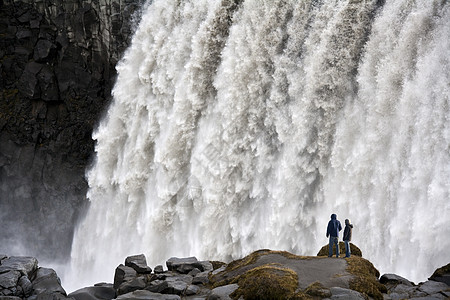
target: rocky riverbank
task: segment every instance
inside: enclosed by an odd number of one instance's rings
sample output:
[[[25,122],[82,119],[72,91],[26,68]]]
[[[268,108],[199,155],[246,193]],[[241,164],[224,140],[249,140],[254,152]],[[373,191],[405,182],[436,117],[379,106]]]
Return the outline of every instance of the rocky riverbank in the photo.
[[[385,274],[381,276],[374,266],[368,260],[355,255],[350,258],[329,258],[325,256],[299,256],[283,251],[259,250],[241,259],[226,264],[218,261],[199,261],[196,257],[180,258],[173,257],[167,260],[166,266],[159,265],[152,268],[147,265],[146,257],[142,254],[127,257],[123,263],[116,268],[113,283],[99,283],[92,286],[83,288],[67,295],[55,271],[51,269],[38,266],[38,261],[32,257],[10,257],[0,254],[0,300],[55,300],[104,300],[108,299],[129,300],[223,299],[430,299],[448,299],[450,295],[450,264],[439,269],[425,282],[415,284],[400,276],[393,274]]]

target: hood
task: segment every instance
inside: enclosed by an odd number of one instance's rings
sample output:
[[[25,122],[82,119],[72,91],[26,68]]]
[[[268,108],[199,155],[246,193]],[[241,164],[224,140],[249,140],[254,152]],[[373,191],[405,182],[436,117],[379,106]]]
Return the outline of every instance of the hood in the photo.
[[[336,214],[332,214],[331,217],[332,220],[336,220],[337,217]]]

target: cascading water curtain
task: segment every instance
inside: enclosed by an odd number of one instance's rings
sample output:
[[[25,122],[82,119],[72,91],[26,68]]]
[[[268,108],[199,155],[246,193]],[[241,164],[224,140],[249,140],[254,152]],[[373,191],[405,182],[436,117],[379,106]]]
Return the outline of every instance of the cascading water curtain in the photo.
[[[450,243],[450,110],[450,4],[446,1],[391,0],[382,5],[380,1],[212,0],[178,1],[154,0],[146,10],[129,49],[117,67],[119,73],[111,106],[93,137],[97,142],[95,164],[88,172],[90,206],[87,215],[76,231],[73,243],[71,274],[64,279],[79,287],[102,281],[112,282],[113,270],[129,255],[145,253],[150,266],[162,264],[172,256],[195,256],[200,259],[229,260],[239,258],[261,248],[280,249],[303,255],[315,255],[328,241],[325,236],[326,225],[332,212],[340,219],[350,218],[354,225],[354,242],[381,272],[393,272],[415,281],[426,279],[434,269],[448,263]]]

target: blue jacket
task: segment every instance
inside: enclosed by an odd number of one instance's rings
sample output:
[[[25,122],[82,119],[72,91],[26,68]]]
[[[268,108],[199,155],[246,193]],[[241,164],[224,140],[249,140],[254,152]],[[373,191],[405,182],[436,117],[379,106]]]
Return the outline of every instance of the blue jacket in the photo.
[[[328,224],[326,237],[327,236],[328,238],[329,236],[334,237],[338,237],[339,235],[339,231],[343,230],[342,229],[342,227],[340,221],[335,218],[337,218],[336,214],[332,214],[331,217],[331,219]]]

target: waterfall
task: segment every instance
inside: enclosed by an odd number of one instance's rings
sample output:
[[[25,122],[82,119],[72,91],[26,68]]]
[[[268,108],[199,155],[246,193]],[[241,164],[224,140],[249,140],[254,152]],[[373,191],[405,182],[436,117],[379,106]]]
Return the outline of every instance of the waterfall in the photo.
[[[445,0],[424,1],[396,0],[387,1],[298,0],[203,0],[181,1],[153,0],[147,7],[130,47],[117,67],[119,75],[113,93],[113,102],[93,136],[97,142],[95,163],[87,172],[90,206],[86,216],[74,233],[70,279],[81,287],[100,281],[112,281],[115,267],[129,255],[144,253],[151,267],[173,256],[230,261],[262,248],[285,250],[302,255],[315,255],[328,241],[324,234],[330,215],[335,212],[341,221],[348,217],[354,225],[353,241],[382,273],[396,273],[414,281],[425,280],[436,268],[448,263],[450,243],[450,83],[450,4]]]

